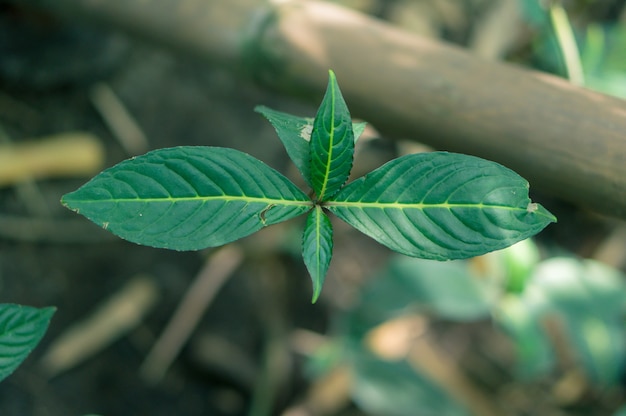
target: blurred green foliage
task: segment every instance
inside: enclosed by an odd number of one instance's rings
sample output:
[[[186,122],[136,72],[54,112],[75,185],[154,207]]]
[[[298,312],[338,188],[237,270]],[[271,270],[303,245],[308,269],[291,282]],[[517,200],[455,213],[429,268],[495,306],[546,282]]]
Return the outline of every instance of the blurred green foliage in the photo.
[[[578,363],[592,382],[602,385],[615,384],[623,371],[626,357],[624,318],[626,310],[626,288],[624,276],[618,271],[593,260],[580,260],[573,258],[557,257],[539,263],[531,275],[526,289],[518,298],[505,297],[499,305],[499,313],[496,320],[513,339],[519,351],[518,372],[530,377],[537,377],[553,369],[556,363],[551,351],[550,338],[545,332],[555,326],[546,326],[547,319],[552,319],[572,350]],[[539,362],[545,363],[540,367],[534,364]]]
[[[470,260],[440,262],[397,256],[363,288],[359,302],[337,321],[337,336],[332,345],[315,358],[317,372],[327,371],[337,362],[349,363],[356,377],[352,392],[354,401],[368,414],[393,416],[434,415],[462,415],[468,413],[446,388],[419,371],[405,359],[382,357],[372,350],[369,340],[375,329],[402,316],[419,315],[434,321],[454,322],[460,325],[479,320],[492,320],[495,330],[509,338],[514,349],[515,362],[511,363],[509,377],[529,384],[555,374],[566,364],[583,372],[591,386],[598,389],[615,385],[624,371],[626,360],[626,330],[624,324],[626,313],[626,278],[618,271],[593,260],[582,260],[572,257],[556,257],[540,262],[539,250],[531,240],[525,240],[511,247]],[[555,341],[563,340],[574,362],[563,363],[562,351]]]
[[[589,88],[610,95],[626,99],[626,27],[623,22],[590,22],[583,25],[572,25],[571,29],[575,33],[579,53],[579,57],[585,78],[584,85]],[[532,56],[529,63],[536,68],[565,77],[567,73],[562,51],[556,35],[556,30],[549,16],[548,2],[537,0],[519,0],[525,18],[529,26],[536,32],[532,46]]]

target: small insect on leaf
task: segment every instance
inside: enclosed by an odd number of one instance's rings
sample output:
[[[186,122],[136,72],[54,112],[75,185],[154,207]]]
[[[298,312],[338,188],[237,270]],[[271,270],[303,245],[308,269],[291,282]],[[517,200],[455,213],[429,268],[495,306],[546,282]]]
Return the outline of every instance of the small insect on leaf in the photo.
[[[259,216],[263,225],[267,224],[266,223],[266,215],[269,210],[276,206],[275,204],[269,204],[267,207],[262,210],[259,214]]]

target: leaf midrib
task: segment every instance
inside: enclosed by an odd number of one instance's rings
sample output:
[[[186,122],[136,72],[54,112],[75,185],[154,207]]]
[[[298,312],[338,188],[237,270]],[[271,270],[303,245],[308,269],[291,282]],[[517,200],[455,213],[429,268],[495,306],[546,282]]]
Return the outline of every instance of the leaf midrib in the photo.
[[[271,204],[287,206],[310,206],[314,203],[309,200],[294,200],[260,197],[234,196],[206,196],[202,197],[198,196],[196,197],[174,197],[152,198],[119,198],[88,200],[76,200],[64,201],[67,203],[79,203],[84,204],[89,203],[118,202],[155,203],[161,203],[165,202],[172,203],[182,202],[213,201],[224,201],[228,202],[237,201]]]
[[[480,203],[473,204],[469,203],[437,203],[433,204],[425,203],[410,203],[388,202],[368,202],[346,201],[328,201],[323,203],[323,207],[336,207],[359,208],[363,209],[367,208],[390,209],[417,209],[421,210],[433,208],[443,208],[448,209],[455,208],[500,209],[522,211],[527,211],[527,208],[515,207],[500,205],[495,205]]]
[[[330,89],[331,91],[331,113],[329,135],[329,143],[328,154],[325,168],[324,179],[321,190],[319,196],[319,201],[324,199],[327,186],[329,180],[330,172],[330,167],[331,165],[334,146],[335,120],[335,89],[333,84]]]
[[[321,231],[322,213],[323,215],[322,209],[318,206],[315,210],[315,224],[316,228],[315,232],[316,244],[316,263],[317,273],[320,274],[321,262]]]

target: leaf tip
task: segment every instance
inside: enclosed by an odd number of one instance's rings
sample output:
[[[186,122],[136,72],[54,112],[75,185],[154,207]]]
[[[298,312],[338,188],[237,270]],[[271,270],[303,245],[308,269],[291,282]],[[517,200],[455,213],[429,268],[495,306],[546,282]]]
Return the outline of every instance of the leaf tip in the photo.
[[[317,287],[319,288],[314,288],[314,292],[312,297],[311,304],[315,304],[319,298],[321,291],[321,287]]]
[[[550,221],[548,222],[552,222],[556,223],[557,222],[557,218],[550,212],[541,205],[537,203],[531,202],[529,202],[526,209],[528,213],[533,214],[541,215],[545,217]]]
[[[48,325],[54,314],[56,313],[57,309],[55,306],[49,306],[40,309],[40,313],[43,321],[47,322],[46,326],[47,325]]]
[[[79,213],[79,209],[72,206],[71,201],[68,197],[72,195],[74,193],[67,193],[61,197],[60,202],[62,206],[76,213]]]

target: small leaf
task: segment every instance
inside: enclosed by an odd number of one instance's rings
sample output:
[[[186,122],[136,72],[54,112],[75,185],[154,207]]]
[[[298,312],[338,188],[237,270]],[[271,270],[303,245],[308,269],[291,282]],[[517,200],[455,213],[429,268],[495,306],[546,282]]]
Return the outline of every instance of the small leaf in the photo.
[[[256,106],[255,111],[261,113],[269,121],[275,129],[285,148],[290,158],[298,169],[308,185],[311,186],[309,170],[309,146],[310,136],[313,125],[313,118],[305,118],[274,110],[264,106]]]
[[[414,257],[438,260],[468,258],[506,247],[535,234],[557,219],[540,205],[531,202],[528,196],[528,183],[514,172],[496,163],[471,156],[442,152],[409,155],[394,160],[346,186],[330,201],[324,204],[326,208],[354,227],[395,251]]]
[[[333,233],[332,226],[329,219],[320,206],[316,206],[308,215],[303,236],[303,258],[306,266],[311,276],[313,285],[313,294],[312,303],[315,303],[320,294],[326,274],[328,270],[332,255],[333,242],[332,237]]]
[[[41,340],[47,329],[51,318],[56,309],[51,307],[41,309],[13,304],[0,304],[0,380],[6,379],[25,359]]]
[[[334,73],[329,70],[329,80],[327,90],[316,116],[310,142],[310,177],[312,187],[316,194],[319,201],[324,201],[337,193],[347,180],[352,167],[354,151],[354,138],[350,114],[341,94]]]
[[[78,190],[63,197],[62,203],[124,239],[143,245],[180,250],[195,250],[222,245],[246,236],[266,226],[293,218],[310,210],[312,203],[308,197],[285,177],[259,160],[233,149],[210,147],[177,147],[158,150],[125,161],[102,172]]]
[[[305,117],[300,117],[268,108],[264,106],[256,106],[255,111],[263,115],[272,125],[275,129],[285,148],[290,158],[298,169],[308,185],[312,187],[310,177],[310,166],[309,145],[314,119]],[[355,122],[352,126],[355,143],[364,131],[367,123],[363,122]]]

